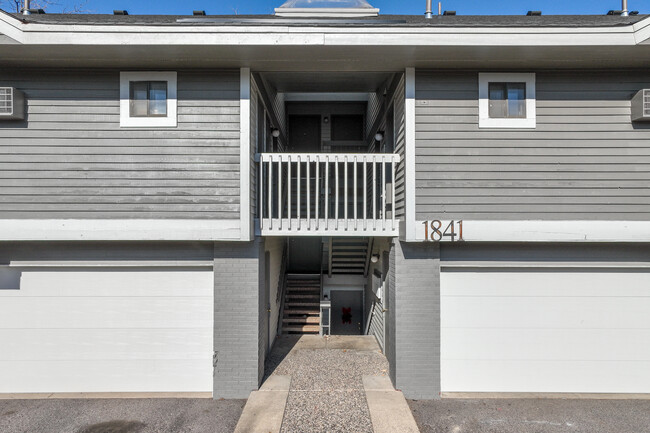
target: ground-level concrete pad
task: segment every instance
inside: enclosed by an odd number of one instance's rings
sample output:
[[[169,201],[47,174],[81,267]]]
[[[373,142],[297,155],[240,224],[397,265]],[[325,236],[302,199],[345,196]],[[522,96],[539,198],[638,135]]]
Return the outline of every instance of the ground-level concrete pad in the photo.
[[[363,351],[379,351],[380,349],[375,337],[371,335],[363,336],[330,336],[327,341],[327,349],[345,349]]]
[[[364,376],[363,381],[367,402],[369,409],[374,433],[419,433],[419,430],[402,392],[394,390],[389,378],[386,376]]]
[[[281,428],[291,380],[290,376],[273,375],[269,377],[262,386],[259,391],[252,392],[243,411],[235,430],[235,433],[279,433]]]

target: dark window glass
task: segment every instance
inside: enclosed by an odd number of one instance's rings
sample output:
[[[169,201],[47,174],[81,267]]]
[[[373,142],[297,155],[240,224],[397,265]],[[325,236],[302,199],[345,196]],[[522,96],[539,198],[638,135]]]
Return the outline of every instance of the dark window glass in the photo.
[[[504,83],[496,82],[494,83],[489,83],[488,94],[489,92],[489,118],[526,118],[526,87],[525,83]]]
[[[130,83],[130,117],[163,117],[167,116],[167,81],[139,81]]]
[[[364,115],[331,115],[331,141],[360,141],[364,139]]]

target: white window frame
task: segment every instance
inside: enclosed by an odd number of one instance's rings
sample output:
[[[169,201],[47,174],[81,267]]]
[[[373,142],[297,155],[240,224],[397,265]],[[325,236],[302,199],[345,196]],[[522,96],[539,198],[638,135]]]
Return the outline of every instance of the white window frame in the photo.
[[[536,98],[535,73],[479,73],[479,128],[536,128]],[[489,83],[506,83],[508,82],[525,83],[526,91],[526,118],[489,118]]]
[[[155,72],[147,71],[149,72],[120,72],[120,127],[137,128],[168,127],[177,127],[177,73],[173,71]],[[130,83],[135,81],[163,81],[167,82],[167,116],[149,117],[130,117]]]

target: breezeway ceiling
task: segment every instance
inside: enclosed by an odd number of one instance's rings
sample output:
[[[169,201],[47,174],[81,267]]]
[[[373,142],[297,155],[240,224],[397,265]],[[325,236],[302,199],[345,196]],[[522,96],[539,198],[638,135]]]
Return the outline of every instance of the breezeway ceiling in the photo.
[[[262,74],[263,78],[279,92],[286,93],[312,93],[325,92],[329,93],[336,92],[374,92],[391,77],[392,73],[378,72],[365,73],[361,72],[354,73],[350,72],[331,72],[326,74],[311,72],[268,72]]]

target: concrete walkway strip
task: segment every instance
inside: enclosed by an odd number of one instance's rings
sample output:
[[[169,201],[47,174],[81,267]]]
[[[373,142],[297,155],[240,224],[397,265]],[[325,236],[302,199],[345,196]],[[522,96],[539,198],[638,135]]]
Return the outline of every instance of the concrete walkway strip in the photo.
[[[372,423],[374,433],[419,433],[419,430],[408,405],[402,393],[394,389],[390,380],[387,376],[364,376],[362,378]]]
[[[235,433],[279,433],[281,428],[291,381],[291,376],[271,375],[262,386],[259,391],[252,392],[244,408],[238,423],[235,429]]]

